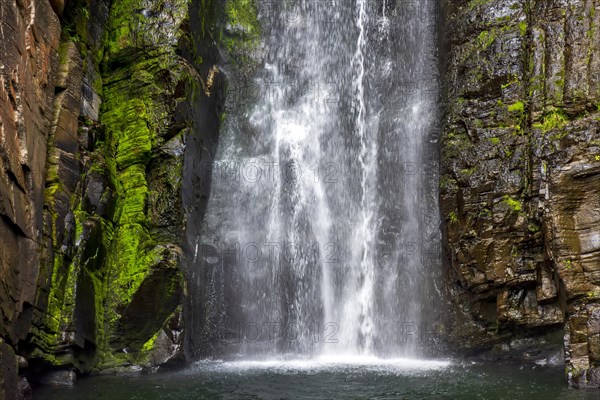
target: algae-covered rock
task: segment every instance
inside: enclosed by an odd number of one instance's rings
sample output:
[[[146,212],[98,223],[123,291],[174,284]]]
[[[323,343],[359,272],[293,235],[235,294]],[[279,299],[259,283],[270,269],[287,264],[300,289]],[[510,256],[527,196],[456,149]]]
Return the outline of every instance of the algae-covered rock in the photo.
[[[48,370],[69,371],[69,374],[151,368],[167,363],[171,366],[183,363],[184,324],[182,306],[185,285],[182,272],[185,218],[183,204],[184,162],[188,141],[210,148],[216,143],[218,124],[209,128],[193,111],[221,89],[217,66],[204,61],[200,53],[218,54],[212,35],[216,22],[225,12],[218,2],[175,0],[157,2],[146,0],[76,0],[69,2],[43,0],[0,4],[2,23],[12,28],[3,32],[1,70],[0,106],[11,113],[0,113],[1,125],[9,140],[0,144],[0,216],[0,242],[2,274],[0,339],[6,347],[28,358],[20,372],[37,384]],[[213,10],[203,23],[203,32],[192,33],[190,10],[200,10]],[[217,106],[199,112],[218,121]],[[37,62],[35,67],[25,67],[26,60]]]

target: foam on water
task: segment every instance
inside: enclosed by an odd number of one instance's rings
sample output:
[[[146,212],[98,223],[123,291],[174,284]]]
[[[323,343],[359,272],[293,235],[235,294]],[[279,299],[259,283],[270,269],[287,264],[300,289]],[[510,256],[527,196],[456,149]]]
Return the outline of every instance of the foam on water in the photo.
[[[235,361],[205,360],[199,362],[194,365],[205,371],[231,372],[252,371],[291,372],[317,372],[346,370],[381,371],[397,372],[423,370],[438,370],[446,368],[453,364],[447,360],[432,360],[408,358],[392,358],[388,359],[369,356],[358,356],[349,354],[337,356],[323,356],[306,359],[294,359],[290,360],[280,359]]]

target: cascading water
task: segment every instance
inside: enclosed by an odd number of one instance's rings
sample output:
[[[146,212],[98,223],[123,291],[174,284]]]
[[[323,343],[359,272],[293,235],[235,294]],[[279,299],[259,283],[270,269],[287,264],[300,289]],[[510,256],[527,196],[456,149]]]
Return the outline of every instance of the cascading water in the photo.
[[[196,330],[205,355],[261,357],[280,355],[350,354],[385,356],[422,354],[421,335],[434,314],[440,238],[438,225],[435,126],[437,116],[436,1],[365,0],[257,1],[263,35],[258,71],[249,82],[233,82],[229,111],[222,130],[205,222],[194,253],[191,284],[200,286],[200,326]]]

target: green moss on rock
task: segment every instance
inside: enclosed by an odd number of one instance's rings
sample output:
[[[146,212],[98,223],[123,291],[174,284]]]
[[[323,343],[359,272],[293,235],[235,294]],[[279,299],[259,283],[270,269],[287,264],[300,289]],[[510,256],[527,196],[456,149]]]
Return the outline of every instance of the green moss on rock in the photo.
[[[181,250],[174,235],[164,235],[156,227],[169,230],[155,219],[166,213],[172,213],[167,219],[175,231],[180,232],[183,222],[178,209],[163,210],[163,214],[154,212],[156,199],[153,188],[169,186],[172,197],[180,197],[180,178],[156,172],[165,156],[162,148],[172,137],[177,104],[187,98],[175,93],[179,85],[189,87],[191,67],[175,52],[179,38],[187,35],[182,29],[187,13],[187,0],[169,0],[158,2],[143,0],[120,0],[113,3],[105,47],[103,69],[103,102],[100,119],[106,131],[104,142],[98,151],[102,152],[98,169],[108,166],[109,178],[116,194],[114,209],[108,221],[112,228],[103,265],[103,284],[97,296],[103,314],[97,325],[98,351],[98,369],[115,368],[125,364],[143,364],[148,362],[153,343],[165,323],[181,301],[182,274],[179,268]],[[181,173],[182,154],[170,156],[168,163]]]

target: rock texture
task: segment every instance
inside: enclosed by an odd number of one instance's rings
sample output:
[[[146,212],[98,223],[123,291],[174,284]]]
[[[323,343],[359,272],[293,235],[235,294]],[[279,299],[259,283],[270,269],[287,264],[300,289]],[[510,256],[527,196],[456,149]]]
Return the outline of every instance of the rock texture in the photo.
[[[445,20],[445,113],[442,150],[441,206],[444,217],[448,287],[453,310],[446,324],[451,343],[470,355],[488,351],[488,355],[518,357],[544,362],[555,349],[564,345],[569,383],[575,387],[600,387],[599,309],[600,305],[600,84],[600,2],[592,0],[447,0],[442,3]]]
[[[0,313],[0,399],[14,399],[31,391],[26,379],[43,384],[72,384],[79,373],[150,369],[183,362],[183,302],[185,286],[183,277],[185,212],[183,206],[184,162],[197,153],[185,149],[188,142],[211,147],[216,141],[219,117],[216,103],[205,100],[221,90],[218,83],[207,89],[205,82],[209,70],[219,71],[197,54],[200,48],[206,54],[218,54],[211,35],[220,13],[217,2],[177,0],[154,1],[148,0],[19,0],[0,3]],[[197,14],[209,3],[215,12],[203,19],[202,32],[190,26],[190,9]],[[190,172],[187,179],[197,179],[198,173]],[[193,110],[202,105],[200,116]]]
[[[43,214],[47,145],[47,141],[53,118],[54,86],[58,69],[58,54],[61,27],[58,18],[47,1],[26,0],[22,1],[3,1],[0,5],[0,314],[0,399],[18,399],[19,389],[17,378],[18,366],[14,351],[20,343],[27,340],[38,296],[37,282],[41,274],[41,253],[43,249]]]

